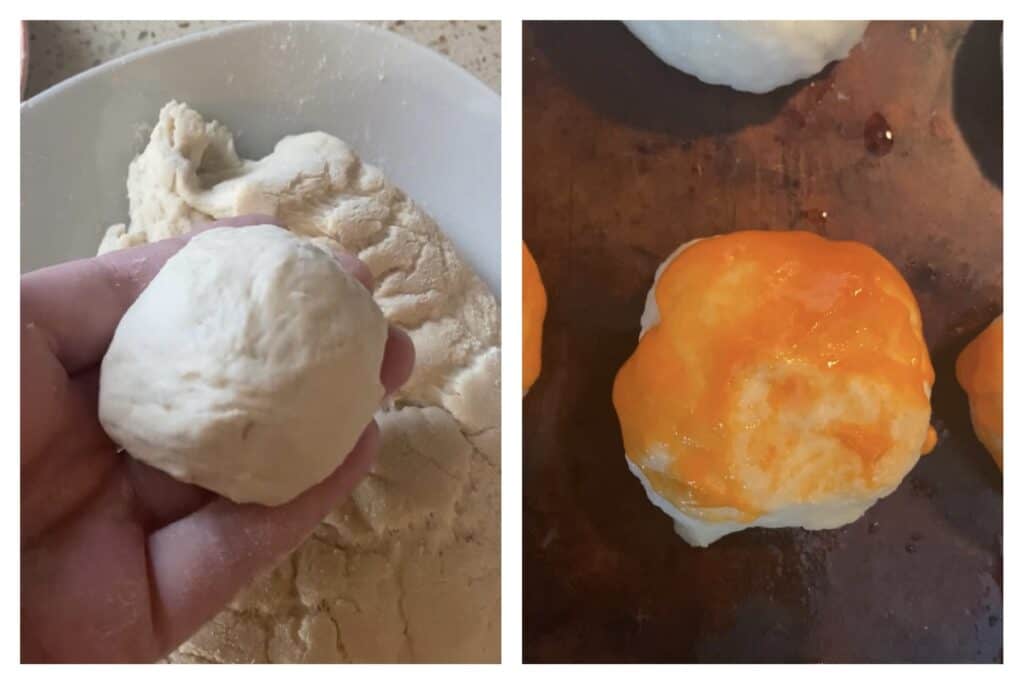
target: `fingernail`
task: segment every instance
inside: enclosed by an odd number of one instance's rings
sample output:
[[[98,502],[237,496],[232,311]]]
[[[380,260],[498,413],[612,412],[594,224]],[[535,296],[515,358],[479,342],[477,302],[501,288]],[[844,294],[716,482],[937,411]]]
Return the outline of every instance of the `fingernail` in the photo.
[[[333,251],[334,255],[343,268],[354,277],[358,279],[367,289],[372,291],[373,287],[373,276],[366,264],[354,256],[338,251]]]
[[[414,367],[416,358],[415,347],[411,336],[402,329],[394,325],[389,325],[389,332],[385,348],[381,371],[381,381],[388,393],[393,393],[406,383],[411,375]]]

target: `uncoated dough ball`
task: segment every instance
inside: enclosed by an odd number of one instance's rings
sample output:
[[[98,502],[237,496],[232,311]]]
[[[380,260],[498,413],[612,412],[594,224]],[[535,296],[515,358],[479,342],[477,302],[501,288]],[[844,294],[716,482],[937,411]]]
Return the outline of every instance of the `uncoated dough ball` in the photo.
[[[829,62],[845,58],[862,37],[869,22],[863,21],[625,21],[627,28],[664,62],[709,84],[726,85],[736,90],[757,93],[765,93],[821,71]]]
[[[273,225],[213,229],[195,237],[167,263],[122,318],[102,363],[98,417],[109,436],[136,458],[186,482],[196,484],[241,503],[282,504],[326,478],[348,455],[383,398],[380,371],[387,335],[387,322],[369,292],[327,252],[309,241]]]

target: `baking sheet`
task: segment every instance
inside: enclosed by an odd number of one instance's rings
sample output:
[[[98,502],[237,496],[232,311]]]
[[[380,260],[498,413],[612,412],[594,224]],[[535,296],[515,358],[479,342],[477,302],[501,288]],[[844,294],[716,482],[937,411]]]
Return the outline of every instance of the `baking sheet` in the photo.
[[[540,266],[549,298],[541,377],[524,401],[524,640],[526,662],[994,662],[1002,661],[1002,477],[970,428],[967,401],[952,375],[956,353],[1002,309],[1002,101],[1000,23],[874,22],[850,57],[812,78],[760,97],[704,84],[663,64],[616,22],[534,23],[524,28],[524,235]],[[918,297],[937,377],[932,399],[939,446],[921,461],[896,492],[848,527],[827,531],[753,529],[727,537],[707,549],[690,548],[674,534],[671,521],[649,503],[626,467],[611,395],[613,376],[635,346],[644,299],[657,265],[680,244],[696,236],[751,228],[799,228],[871,244],[899,267]],[[892,146],[879,145],[879,127],[892,133]]]

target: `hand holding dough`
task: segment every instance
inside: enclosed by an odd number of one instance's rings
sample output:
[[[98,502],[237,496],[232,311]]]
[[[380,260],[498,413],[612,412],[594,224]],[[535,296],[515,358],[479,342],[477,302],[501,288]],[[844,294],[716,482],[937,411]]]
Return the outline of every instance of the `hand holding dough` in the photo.
[[[423,210],[343,141],[321,131],[284,137],[263,159],[240,159],[229,128],[173,101],[163,108],[144,152],[132,162],[127,180],[131,222],[110,227],[99,253],[184,235],[197,223],[248,213],[270,213],[294,233],[359,258],[374,276],[373,296],[386,318],[409,333],[416,352],[416,368],[376,418],[381,430],[381,451],[374,472],[318,526],[315,534],[279,565],[258,580],[169,658],[174,662],[497,662],[500,657],[499,495],[500,477],[500,310],[494,296],[459,255],[451,241]]]
[[[163,657],[232,600],[243,586],[291,552],[329,511],[349,496],[377,458],[381,431],[371,422],[338,470],[297,498],[281,506],[238,505],[225,498],[211,500],[207,492],[136,461],[124,461],[100,426],[96,411],[100,363],[123,316],[173,255],[185,247],[191,237],[180,237],[92,259],[81,259],[35,271],[21,277],[22,332],[21,557],[21,662],[151,662]],[[390,329],[380,376],[386,392],[393,393],[407,380],[415,359],[411,340],[401,330]],[[337,255],[343,266],[370,290],[374,283],[365,265],[348,255]],[[217,226],[242,227],[277,222],[274,218],[249,216],[218,221]]]
[[[369,292],[328,253],[307,240],[275,226],[263,225],[244,228],[218,228],[197,236],[169,261],[127,312],[118,327],[102,365],[99,416],[106,433],[133,456],[183,481],[203,486],[235,501],[280,505],[329,476],[352,448],[384,396],[379,376],[389,327]]]

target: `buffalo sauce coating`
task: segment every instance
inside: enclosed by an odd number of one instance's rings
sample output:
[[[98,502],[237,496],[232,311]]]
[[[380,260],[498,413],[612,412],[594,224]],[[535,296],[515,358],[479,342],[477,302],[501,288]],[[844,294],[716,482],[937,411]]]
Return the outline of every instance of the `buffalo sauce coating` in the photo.
[[[636,350],[617,374],[613,394],[628,458],[657,457],[658,471],[644,471],[656,491],[693,507],[731,507],[750,519],[760,511],[735,468],[736,453],[769,468],[788,444],[801,442],[799,430],[761,418],[751,434],[750,415],[737,414],[750,371],[818,371],[818,376],[782,375],[770,379],[763,399],[772,411],[809,409],[821,399],[809,389],[814,385],[842,384],[853,375],[886,385],[885,403],[928,407],[934,374],[921,332],[921,321],[916,301],[899,272],[877,252],[860,243],[831,241],[807,232],[744,231],[705,239],[689,246],[666,267],[654,289],[661,320],[642,336]],[[859,457],[867,484],[871,482],[876,463],[894,444],[886,423],[835,422],[820,430]],[[730,445],[739,431],[752,440],[740,454]],[[884,408],[878,418],[888,418]]]
[[[523,292],[523,391],[524,395],[539,376],[541,365],[542,331],[547,303],[545,290],[541,279],[538,267],[524,242],[522,246],[523,276],[522,288]]]
[[[977,435],[992,455],[998,465],[1002,468],[1003,402],[1003,320],[1001,316],[996,319],[963,350],[956,363],[956,378],[969,396],[972,421]]]

